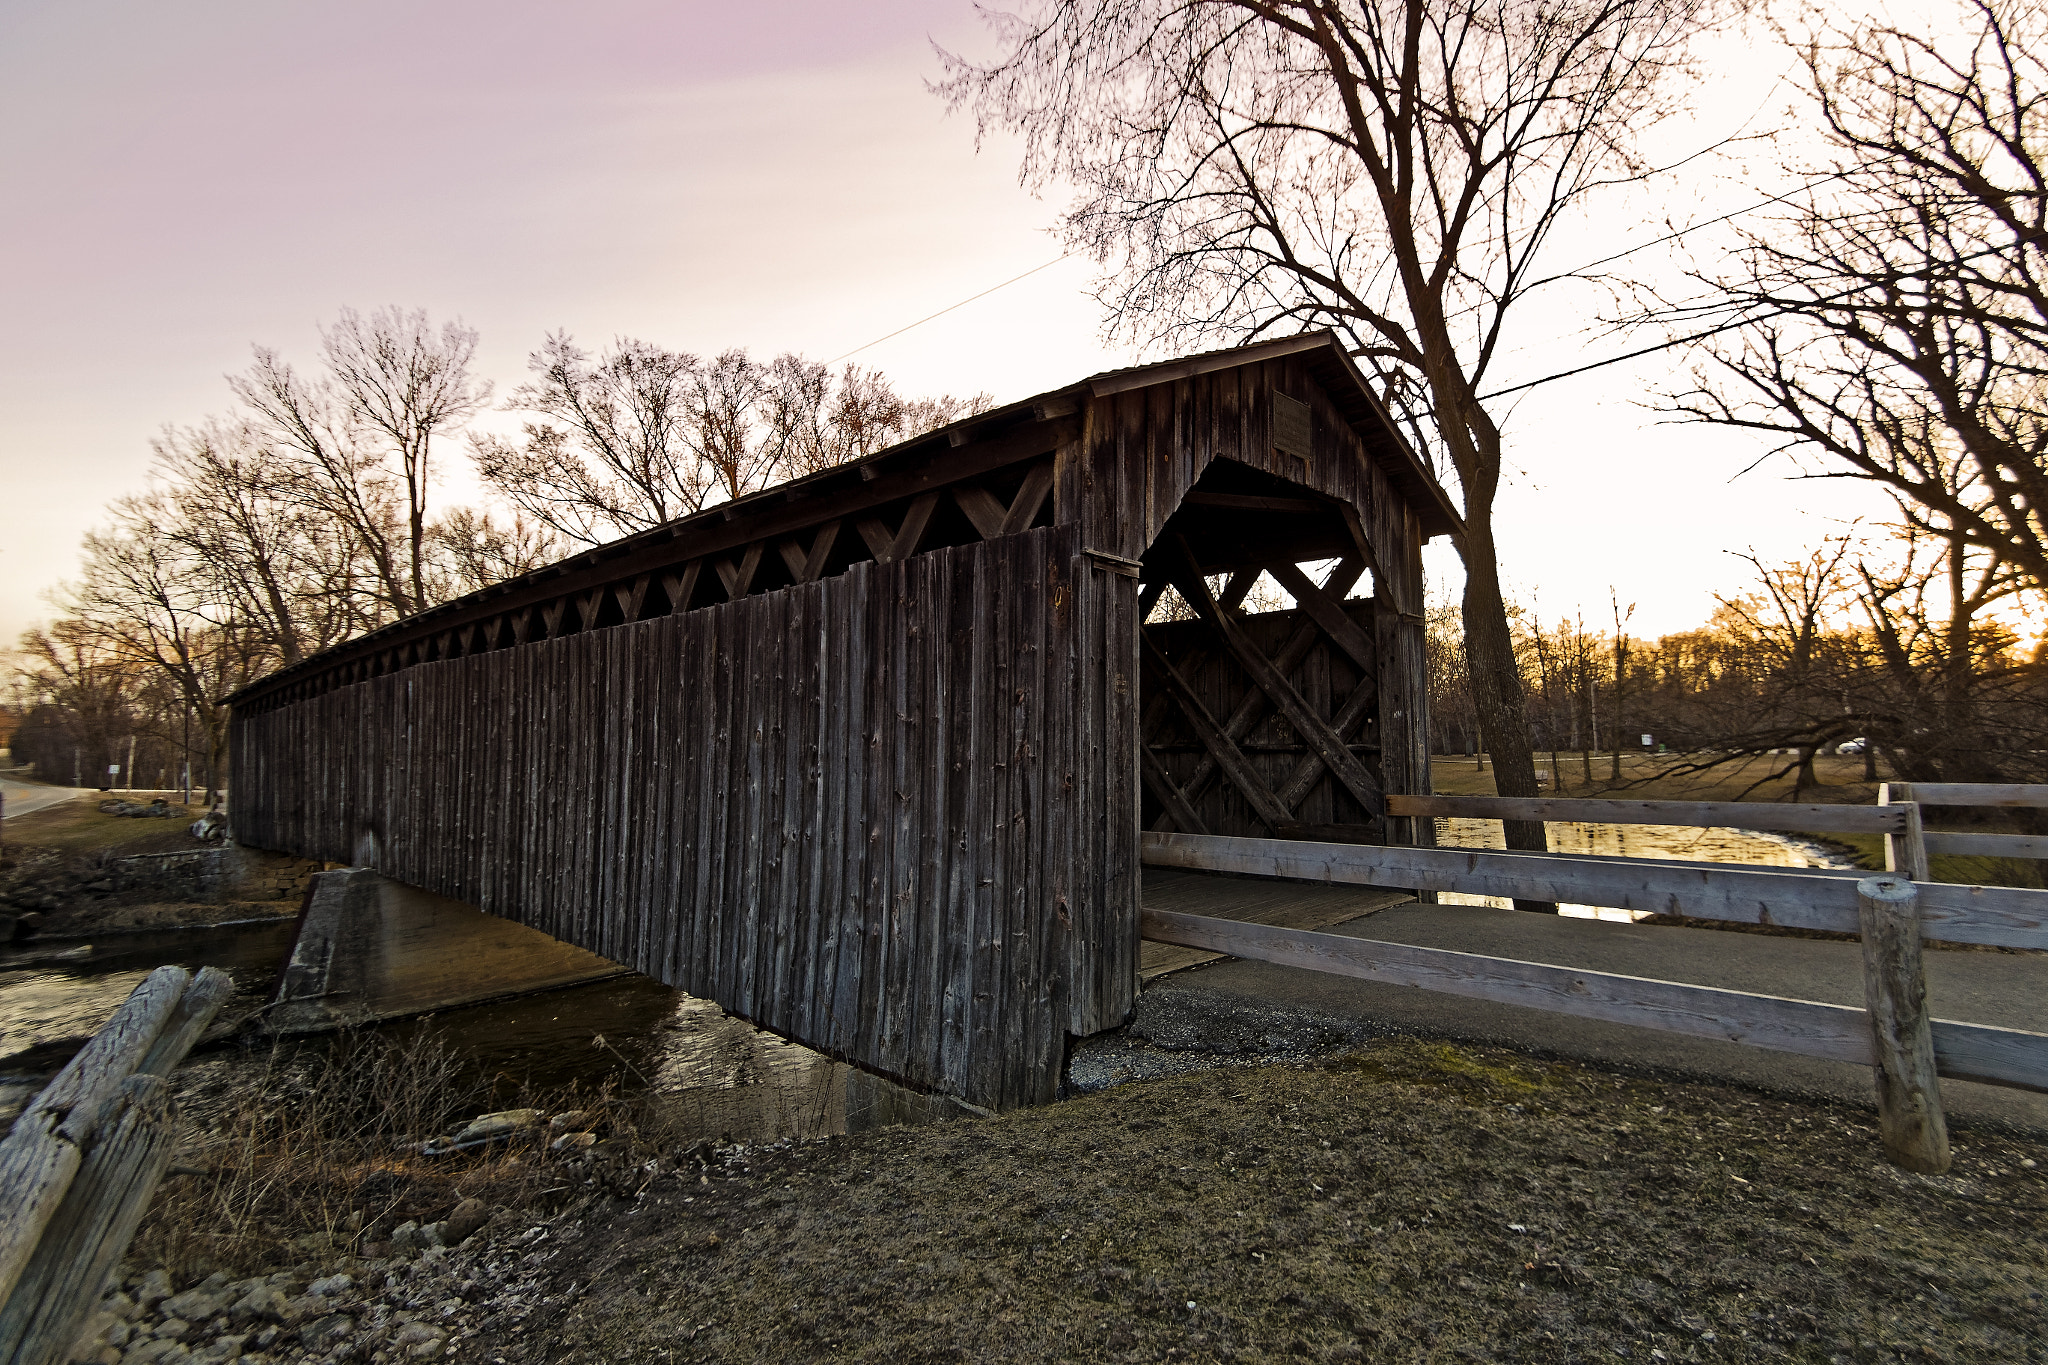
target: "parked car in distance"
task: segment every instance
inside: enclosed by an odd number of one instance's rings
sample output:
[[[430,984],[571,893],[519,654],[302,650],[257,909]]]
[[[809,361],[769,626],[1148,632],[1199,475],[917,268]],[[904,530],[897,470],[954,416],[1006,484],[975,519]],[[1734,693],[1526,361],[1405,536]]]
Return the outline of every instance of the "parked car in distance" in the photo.
[[[1859,737],[1843,742],[1835,748],[1834,752],[1839,755],[1858,755],[1864,753],[1868,747],[1868,739]]]

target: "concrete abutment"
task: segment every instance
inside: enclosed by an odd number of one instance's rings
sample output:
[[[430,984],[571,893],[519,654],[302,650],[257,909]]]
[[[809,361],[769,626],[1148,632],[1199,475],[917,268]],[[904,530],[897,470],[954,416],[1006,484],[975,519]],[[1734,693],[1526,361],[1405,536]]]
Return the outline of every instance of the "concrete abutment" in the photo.
[[[275,1033],[306,1033],[414,1015],[627,974],[628,968],[521,924],[487,914],[466,903],[420,890],[363,867],[321,872],[313,877],[295,942],[266,1015],[266,1028]]]

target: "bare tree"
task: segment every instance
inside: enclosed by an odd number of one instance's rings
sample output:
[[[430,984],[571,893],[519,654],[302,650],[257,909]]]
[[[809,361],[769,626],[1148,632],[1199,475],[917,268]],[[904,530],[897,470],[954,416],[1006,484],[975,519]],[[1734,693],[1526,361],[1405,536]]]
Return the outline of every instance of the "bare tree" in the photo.
[[[1826,540],[1803,559],[1768,566],[1752,552],[1738,556],[1754,568],[1759,591],[1733,596],[1715,595],[1721,618],[1752,644],[1772,679],[1764,711],[1750,714],[1750,733],[1767,732],[1772,725],[1784,727],[1783,738],[1799,757],[1794,792],[1818,783],[1813,760],[1824,744],[1849,738],[1858,723],[1843,706],[1838,728],[1813,723],[1816,711],[1825,718],[1831,681],[1840,678],[1840,660],[1825,657],[1828,645],[1839,636],[1836,621],[1848,595],[1843,566],[1854,544],[1847,536]]]
[[[362,625],[359,541],[334,520],[309,507],[286,486],[262,434],[245,422],[210,420],[196,427],[167,429],[153,444],[161,491],[148,499],[150,525],[204,572],[217,603],[258,634],[280,665],[289,665],[348,636]],[[117,502],[117,520],[131,521]]]
[[[410,613],[413,608],[404,573],[403,525],[396,485],[381,454],[363,436],[344,398],[329,379],[305,379],[273,349],[256,347],[254,364],[246,374],[229,377],[230,387],[250,411],[265,448],[263,459],[277,489],[311,515],[345,530],[370,575],[374,600],[373,624]]]
[[[1553,236],[1603,188],[1642,173],[1632,141],[1672,108],[1668,85],[1710,9],[1702,0],[1041,0],[1025,15],[990,18],[1005,52],[988,66],[949,55],[940,94],[981,122],[1023,135],[1025,181],[1077,185],[1080,199],[1065,221],[1069,240],[1108,266],[1100,291],[1115,326],[1146,341],[1241,338],[1319,326],[1335,328],[1383,375],[1387,403],[1421,445],[1457,474],[1464,513],[1453,535],[1467,570],[1462,612],[1473,699],[1505,795],[1538,795],[1521,678],[1509,630],[1492,524],[1505,436],[1484,395],[1514,306],[1554,279],[1541,266]],[[1515,822],[1510,847],[1543,848],[1541,825]]]
[[[595,544],[699,510],[712,494],[710,471],[697,458],[695,435],[697,357],[624,338],[595,359],[564,332],[550,333],[528,364],[534,377],[511,393],[510,406],[541,419],[525,423],[523,442],[479,435],[472,443],[481,476],[527,515],[573,542]]]
[[[1954,7],[1958,36],[1945,40],[1883,24],[1820,30],[1803,43],[1808,101],[1831,149],[1820,163],[1789,168],[1813,186],[1778,220],[1749,233],[1733,269],[1704,277],[1728,292],[1713,305],[1753,324],[1713,350],[1698,387],[1675,404],[1695,419],[1771,433],[1815,461],[1818,476],[1866,479],[1891,490],[1916,534],[1939,541],[1955,537],[2048,588],[2048,204],[2048,8],[2038,0],[1974,0]]]
[[[21,637],[20,691],[30,712],[45,706],[61,715],[63,736],[71,750],[69,766],[48,761],[53,755],[37,759],[40,776],[68,775],[81,785],[105,786],[104,775],[117,741],[132,730],[133,705],[141,681],[90,627],[76,620],[58,619],[47,629],[32,630]]]
[[[1870,624],[1872,681],[1860,688],[1856,707],[1871,754],[1882,745],[1896,772],[1912,781],[2027,781],[2041,773],[2040,747],[2048,728],[2048,682],[2038,650],[2032,659],[2018,655],[2019,640],[1996,613],[2001,604],[2018,603],[2027,617],[2041,620],[2048,603],[2035,585],[2000,556],[1977,549],[1963,534],[1931,539],[1909,526],[1898,558],[1874,564],[1865,559],[1856,563],[1856,597]]]
[[[257,347],[255,363],[245,375],[230,377],[230,385],[257,420],[276,462],[280,487],[307,507],[347,528],[371,570],[384,611],[402,617],[430,605],[427,538],[433,442],[466,421],[488,397],[489,387],[468,375],[477,339],[476,332],[453,322],[433,330],[423,311],[406,312],[394,308],[363,315],[345,309],[335,328],[321,332],[328,374],[304,378],[273,349]]]
[[[564,548],[559,538],[546,528],[537,525],[516,513],[501,522],[486,511],[458,506],[428,529],[441,575],[439,594],[445,598],[463,595],[538,569],[562,557]]]
[[[451,435],[488,402],[492,385],[469,374],[479,337],[475,330],[453,320],[434,329],[424,309],[405,311],[391,306],[365,316],[345,307],[334,327],[321,332],[323,354],[357,424],[377,434],[395,457],[405,492],[410,611],[429,604],[425,590],[427,529],[432,445],[437,438]]]
[[[764,365],[741,350],[727,350],[709,361],[633,339],[621,339],[596,358],[557,332],[528,360],[535,377],[512,393],[510,407],[533,414],[519,441],[481,435],[472,442],[482,477],[523,513],[570,541],[594,545],[757,490],[776,480],[815,472],[867,454],[988,406],[989,398],[911,400],[899,396],[880,373],[848,367],[836,383],[827,367],[788,353]]]
[[[174,498],[161,492],[115,502],[113,528],[86,537],[83,577],[71,590],[67,626],[76,639],[93,638],[116,663],[138,678],[156,680],[174,696],[183,713],[199,722],[207,740],[207,773],[223,771],[227,741],[227,711],[222,698],[279,662],[264,631],[239,614],[224,566],[203,560],[166,529],[175,523],[178,510]]]

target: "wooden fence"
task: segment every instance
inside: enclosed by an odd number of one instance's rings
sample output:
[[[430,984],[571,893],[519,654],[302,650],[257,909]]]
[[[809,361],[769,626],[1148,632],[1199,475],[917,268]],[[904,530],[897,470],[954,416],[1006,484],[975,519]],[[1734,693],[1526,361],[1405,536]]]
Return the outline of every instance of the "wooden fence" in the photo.
[[[2048,807],[2048,784],[1886,783],[1880,788],[1879,807],[1905,810],[1908,822],[1899,833],[1887,833],[1887,866],[1917,881],[1927,881],[1930,854],[1967,855],[2048,860],[2048,837],[2033,835],[1960,833],[1925,830],[1923,812],[1928,807],[1990,807],[2012,809]]]
[[[1147,833],[1141,851],[1147,865],[1285,878],[1590,903],[1709,919],[1839,931],[1860,935],[1866,946],[1867,1006],[1863,1009],[1148,909],[1140,919],[1145,938],[1241,957],[1877,1067],[1887,1149],[1895,1160],[1916,1170],[1944,1170],[1947,1160],[1934,1074],[2048,1092],[2048,1034],[1926,1018],[1918,952],[1922,938],[2048,950],[2048,891],[1968,886],[1724,865],[1487,851]],[[1923,1076],[1910,1062],[1925,1053]]]
[[[2048,835],[1927,831],[1923,812],[1929,807],[2048,808],[2048,784],[1897,783],[1883,784],[1875,806],[1585,798],[1517,798],[1449,796],[1390,796],[1387,813],[1406,816],[1591,822],[1740,828],[1811,833],[1871,833],[1885,836],[1888,868],[1919,882],[1929,881],[1928,858],[1935,854],[2048,860]]]
[[[8,1202],[0,1217],[0,1365],[55,1365],[66,1360],[86,1315],[99,1300],[173,1155],[178,1115],[164,1079],[199,1039],[231,992],[231,979],[218,968],[204,968],[195,979],[182,968],[167,966],[155,969],[19,1116],[0,1148],[0,1186]]]

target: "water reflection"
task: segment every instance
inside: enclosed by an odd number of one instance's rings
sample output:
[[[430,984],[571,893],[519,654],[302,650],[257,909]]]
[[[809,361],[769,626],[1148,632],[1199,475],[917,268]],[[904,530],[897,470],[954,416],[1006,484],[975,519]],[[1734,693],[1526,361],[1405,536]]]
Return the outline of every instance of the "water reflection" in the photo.
[[[76,1043],[93,1032],[155,966],[173,964],[195,971],[211,965],[228,971],[236,988],[225,1010],[229,1017],[255,1009],[268,994],[295,931],[291,920],[271,920],[210,930],[164,931],[116,935],[92,941],[37,943],[0,950],[0,1073],[18,1064],[21,1056]]]
[[[1820,845],[1788,835],[1723,827],[1706,828],[1576,822],[1545,822],[1551,852],[1646,859],[1709,862],[1799,868],[1853,868],[1853,861]],[[1435,822],[1439,846],[1479,849],[1505,849],[1503,829],[1499,820],[1437,818]],[[1648,912],[1560,903],[1559,912],[1568,916],[1625,922],[1643,919]],[[1508,898],[1439,892],[1439,903],[1512,908]]]
[[[897,1123],[934,1121],[968,1111],[954,1101],[911,1091],[754,1028],[711,1003],[670,989],[649,978],[632,975],[375,1026],[396,1042],[424,1028],[436,1032],[498,1105],[510,1106],[526,1096],[606,1090],[639,1099],[666,1129],[686,1139],[753,1142],[851,1132]],[[88,944],[34,945],[0,954],[0,1123],[6,1123],[155,965],[223,966],[236,981],[227,1016],[254,1011],[267,999],[295,928],[289,921],[114,937]],[[200,1063],[206,1069],[262,1070],[264,1050],[215,1052]]]

